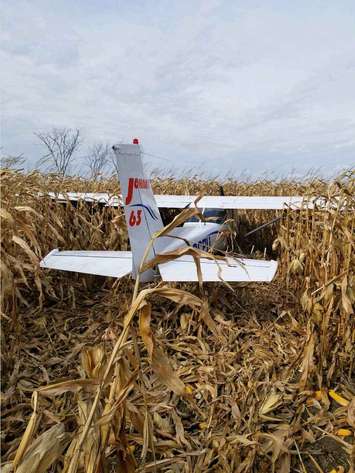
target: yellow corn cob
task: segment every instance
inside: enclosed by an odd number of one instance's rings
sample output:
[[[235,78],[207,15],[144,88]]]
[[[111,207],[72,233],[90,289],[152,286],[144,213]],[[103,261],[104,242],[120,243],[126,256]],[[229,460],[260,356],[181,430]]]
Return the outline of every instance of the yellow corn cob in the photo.
[[[350,436],[352,435],[352,431],[348,429],[341,428],[337,430],[336,434],[339,436],[345,437]]]
[[[349,403],[350,402],[338,394],[333,390],[329,390],[329,396],[339,404],[342,406],[346,407]]]
[[[199,423],[199,428],[202,430],[204,430],[208,428],[208,424],[206,422],[203,422]]]

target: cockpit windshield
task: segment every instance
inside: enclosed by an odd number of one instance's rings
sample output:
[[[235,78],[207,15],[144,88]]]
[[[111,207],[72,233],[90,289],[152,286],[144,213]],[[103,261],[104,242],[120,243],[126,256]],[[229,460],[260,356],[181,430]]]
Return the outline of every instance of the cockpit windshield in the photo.
[[[226,217],[226,211],[222,209],[204,209],[202,213],[205,219],[209,219],[207,220],[212,223],[217,223],[221,224],[225,221]],[[198,217],[197,216],[193,216],[192,218],[187,221],[190,222],[198,222],[200,221]]]

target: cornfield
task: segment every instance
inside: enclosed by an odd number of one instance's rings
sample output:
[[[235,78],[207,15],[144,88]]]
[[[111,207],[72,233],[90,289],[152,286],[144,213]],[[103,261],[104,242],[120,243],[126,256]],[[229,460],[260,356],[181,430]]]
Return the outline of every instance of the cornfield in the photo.
[[[97,182],[32,173],[28,174],[4,169],[1,178],[1,291],[2,429],[2,472],[168,472],[354,472],[355,465],[354,304],[354,176],[351,171],[328,183],[320,180],[297,181],[224,182],[225,195],[304,195],[322,197],[329,203],[328,211],[249,211],[234,213],[233,218],[238,251],[277,257],[280,264],[276,280],[266,285],[186,284],[135,285],[128,277],[121,280],[41,270],[38,263],[52,248],[129,250],[122,210],[80,203],[63,205],[38,194],[50,191],[105,191],[116,195],[120,190],[114,179]],[[219,194],[219,183],[213,181],[154,179],[154,193],[183,194]],[[242,237],[247,231],[278,216],[280,220],[247,239]]]

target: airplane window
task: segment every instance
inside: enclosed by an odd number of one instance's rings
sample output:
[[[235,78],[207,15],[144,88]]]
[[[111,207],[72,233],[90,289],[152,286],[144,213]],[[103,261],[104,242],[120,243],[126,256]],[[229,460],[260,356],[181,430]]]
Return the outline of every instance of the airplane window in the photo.
[[[203,212],[203,216],[206,218],[211,219],[210,222],[213,223],[222,223],[225,221],[226,217],[226,211],[222,209],[205,209]],[[200,220],[197,216],[193,216],[187,221],[190,222],[199,222]]]

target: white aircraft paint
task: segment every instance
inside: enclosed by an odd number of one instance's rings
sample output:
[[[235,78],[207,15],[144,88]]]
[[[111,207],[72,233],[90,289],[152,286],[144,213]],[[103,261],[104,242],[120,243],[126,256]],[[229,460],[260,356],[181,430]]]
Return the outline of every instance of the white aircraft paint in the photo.
[[[221,260],[214,261],[201,257],[200,262],[201,266],[202,278],[204,282],[222,280],[232,282],[270,282],[275,275],[277,268],[277,261],[269,261],[240,258],[227,258],[227,261]],[[186,255],[180,258],[159,265],[159,271],[164,281],[178,281],[182,282],[191,281],[198,281],[197,268],[192,256]]]
[[[302,208],[314,209],[316,206],[320,208],[325,208],[324,202],[318,198],[307,198],[300,196],[203,196],[198,203],[198,207],[202,209],[227,209],[236,210],[240,209],[247,210],[281,210],[285,209],[298,210]],[[107,193],[78,193],[74,192],[62,193],[49,192],[47,195],[56,200],[63,203],[69,201],[75,202],[81,200],[92,203],[100,203],[106,206],[114,207],[123,206],[122,196],[113,196]],[[183,195],[154,195],[155,200],[158,208],[173,208],[182,209],[193,204],[197,196]]]
[[[131,273],[132,269],[132,253],[128,251],[60,251],[56,249],[50,252],[41,262],[41,267],[46,268],[90,274],[120,278]]]

